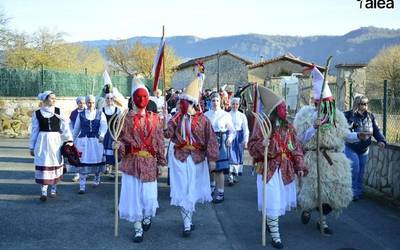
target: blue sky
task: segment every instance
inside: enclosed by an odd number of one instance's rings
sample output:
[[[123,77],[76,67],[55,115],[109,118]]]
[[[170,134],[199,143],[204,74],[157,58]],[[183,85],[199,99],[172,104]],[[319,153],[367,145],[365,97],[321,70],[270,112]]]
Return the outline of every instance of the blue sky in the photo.
[[[360,9],[358,0],[195,0],[102,0],[0,0],[0,8],[11,18],[10,27],[17,30],[32,33],[44,26],[54,31],[67,33],[66,40],[73,41],[107,39],[119,39],[142,35],[151,36],[160,36],[162,24],[166,26],[166,36],[185,35],[192,35],[203,38],[232,35],[254,33],[273,35],[290,35],[297,36],[320,35],[342,35],[361,26],[372,26],[400,29],[400,6],[395,5],[394,9],[390,10],[386,9]],[[395,0],[395,4],[400,4]]]

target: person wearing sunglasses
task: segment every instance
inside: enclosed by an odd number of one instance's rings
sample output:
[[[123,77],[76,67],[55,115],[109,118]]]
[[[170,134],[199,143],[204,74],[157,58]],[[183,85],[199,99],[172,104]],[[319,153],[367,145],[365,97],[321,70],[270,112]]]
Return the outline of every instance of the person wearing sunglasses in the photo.
[[[363,178],[365,166],[368,161],[369,146],[371,145],[372,139],[371,137],[374,137],[378,143],[379,148],[384,148],[386,144],[386,140],[380,130],[374,115],[368,109],[368,97],[361,95],[355,97],[354,102],[353,109],[345,112],[345,116],[350,126],[351,132],[364,132],[367,136],[363,139],[357,142],[350,143],[346,141],[345,153],[348,159],[352,160],[352,179],[353,201],[356,201],[363,197]]]

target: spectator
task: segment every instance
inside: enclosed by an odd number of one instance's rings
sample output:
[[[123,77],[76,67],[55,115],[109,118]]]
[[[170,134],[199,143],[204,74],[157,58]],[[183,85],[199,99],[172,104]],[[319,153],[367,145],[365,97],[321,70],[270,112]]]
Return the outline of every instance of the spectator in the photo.
[[[345,112],[345,116],[351,127],[350,128],[352,132],[363,132],[367,134],[366,138],[357,142],[350,143],[346,141],[345,153],[348,159],[352,160],[352,179],[353,201],[359,200],[363,195],[363,178],[365,166],[368,161],[369,146],[371,145],[371,135],[378,141],[378,145],[380,148],[384,148],[386,144],[385,138],[380,131],[373,113],[368,111],[368,97],[361,95],[355,98],[354,101],[353,109]]]

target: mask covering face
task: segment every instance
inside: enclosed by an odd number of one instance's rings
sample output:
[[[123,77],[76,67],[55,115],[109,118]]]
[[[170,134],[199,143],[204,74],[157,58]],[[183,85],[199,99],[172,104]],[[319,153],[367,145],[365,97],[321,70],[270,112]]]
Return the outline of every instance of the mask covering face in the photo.
[[[276,108],[277,112],[277,116],[281,119],[283,120],[287,120],[287,108],[285,103],[283,102],[279,104]]]
[[[149,97],[148,93],[145,89],[141,88],[138,88],[134,93],[133,97],[133,101],[137,108],[142,109],[146,108],[147,105],[149,101]]]
[[[180,110],[182,113],[183,114],[187,114],[189,106],[189,102],[186,100],[180,100],[179,104],[180,106]]]

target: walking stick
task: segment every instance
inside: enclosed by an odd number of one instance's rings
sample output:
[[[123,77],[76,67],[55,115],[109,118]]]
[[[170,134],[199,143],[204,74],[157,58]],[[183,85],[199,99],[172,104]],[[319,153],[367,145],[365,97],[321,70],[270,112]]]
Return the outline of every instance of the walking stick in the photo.
[[[128,110],[124,110],[121,114],[114,114],[111,118],[108,123],[108,127],[110,135],[115,143],[116,142],[117,142],[123,127],[125,118],[127,113],[128,113]],[[114,226],[114,236],[117,237],[118,235],[118,177],[118,170],[119,172],[118,165],[118,148],[114,149],[115,167],[115,204],[114,211],[115,215]]]
[[[267,182],[268,166],[268,145],[265,145],[264,155],[263,178],[263,193],[262,214],[262,246],[266,246],[266,205],[267,200],[266,189]],[[258,115],[258,113],[252,112],[256,119],[261,129],[262,135],[264,139],[265,140],[270,138],[271,134],[271,130],[272,126],[270,121],[266,114],[262,113],[261,111]]]
[[[321,195],[321,186],[320,165],[320,159],[319,161],[320,150],[319,146],[320,142],[319,137],[320,139],[320,126],[318,126],[317,129],[317,138],[316,136],[317,144],[317,149],[316,153],[317,161],[317,187],[318,195],[319,213],[320,219],[319,217],[320,233],[324,234],[322,222],[323,218],[322,202]],[[320,102],[318,106],[317,121],[319,121],[320,120],[321,104],[323,96],[323,92],[327,81],[326,80],[327,74],[332,57],[333,56],[329,56],[327,60],[324,75],[324,79],[319,98]]]

